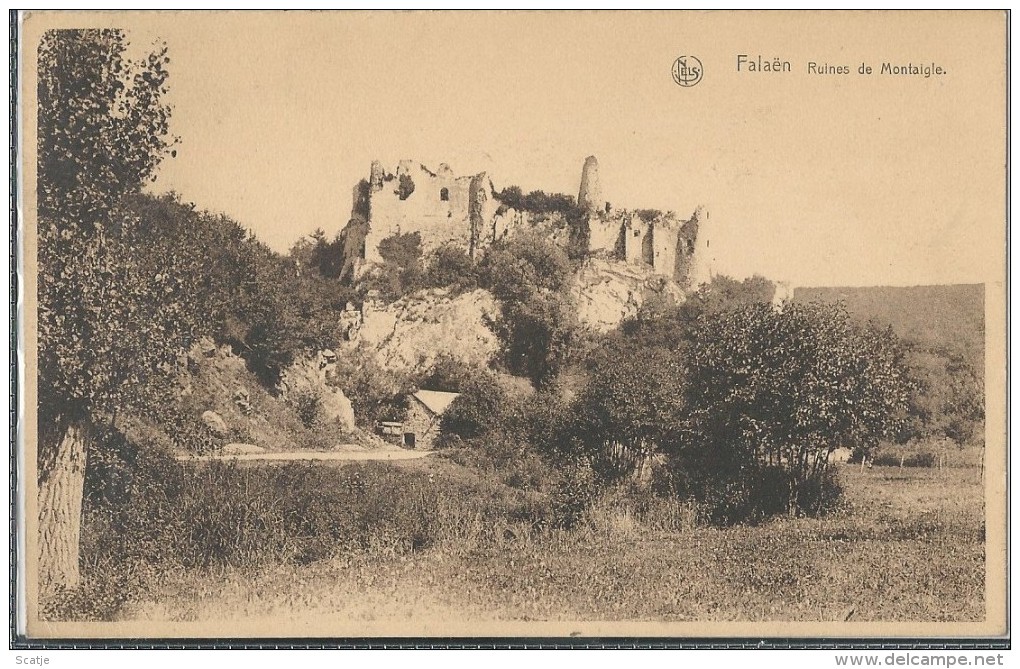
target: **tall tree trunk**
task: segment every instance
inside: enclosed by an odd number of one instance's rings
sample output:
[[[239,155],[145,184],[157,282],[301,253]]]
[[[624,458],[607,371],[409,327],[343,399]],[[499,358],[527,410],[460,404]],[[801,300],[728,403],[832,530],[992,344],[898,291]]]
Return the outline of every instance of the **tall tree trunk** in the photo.
[[[88,432],[86,426],[78,423],[70,423],[56,444],[42,453],[39,462],[39,580],[42,593],[50,593],[62,587],[73,589],[80,581],[79,550],[84,480],[87,454]]]

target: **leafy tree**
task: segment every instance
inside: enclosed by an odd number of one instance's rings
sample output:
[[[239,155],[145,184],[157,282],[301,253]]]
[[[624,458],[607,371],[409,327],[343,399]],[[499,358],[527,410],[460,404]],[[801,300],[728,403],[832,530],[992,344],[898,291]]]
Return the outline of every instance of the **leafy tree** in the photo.
[[[779,312],[768,305],[754,304],[702,319],[689,352],[688,418],[673,444],[676,470],[688,479],[688,490],[702,497],[713,490],[731,489],[733,494],[750,495],[771,484],[771,500],[781,493],[787,512],[813,511],[803,492],[826,476],[827,458],[835,448],[843,446],[869,450],[896,431],[896,418],[907,402],[908,385],[901,352],[893,333],[856,325],[843,310],[833,306],[793,304]],[[739,513],[769,512],[753,504]]]
[[[137,218],[115,210],[125,196],[138,191],[176,141],[169,133],[170,108],[165,103],[168,58],[165,47],[136,62],[126,59],[127,40],[120,30],[52,30],[43,36],[38,52],[38,239],[39,435],[38,462],[40,530],[39,575],[43,593],[78,584],[78,559],[84,466],[99,426],[121,409],[144,401],[143,389],[172,369],[177,353],[190,341],[194,327],[187,309],[177,297],[179,286],[172,259],[151,255],[138,262],[144,241]]]
[[[291,271],[277,254],[251,237],[245,247],[242,259],[245,264],[247,276],[237,301],[229,315],[229,341],[237,347],[251,369],[265,385],[271,386],[277,382],[284,368],[291,364],[299,350],[303,323],[298,318]]]
[[[339,356],[334,373],[329,377],[328,382],[340,388],[350,400],[357,420],[364,427],[371,429],[381,420],[401,420],[406,410],[404,399],[412,388],[412,379],[407,375],[382,367],[376,360],[372,351],[363,345],[347,354]]]
[[[984,417],[984,396],[982,375],[977,372],[962,353],[935,346],[914,343],[908,347],[906,357],[911,383],[911,390],[903,428],[897,440],[903,442],[913,439],[928,439],[949,438],[961,446],[982,434]]]
[[[332,279],[339,278],[342,272],[344,259],[343,254],[343,247],[344,241],[338,233],[332,241],[327,240],[324,233],[321,229],[317,229],[313,235],[314,247],[313,245],[310,261],[311,266],[317,269],[320,276]]]
[[[212,335],[217,341],[230,343],[266,385],[275,384],[281,371],[299,352],[337,346],[340,338],[339,317],[355,290],[323,275],[313,263],[308,262],[319,241],[325,241],[325,234],[297,243],[288,257],[281,257],[259,241],[242,226],[224,215],[196,211],[193,205],[182,204],[175,194],[161,196],[135,195],[126,198],[122,206],[134,216],[144,240],[133,253],[135,258],[147,253],[145,265],[172,260],[177,268],[170,276],[180,277],[175,296],[200,318],[202,333]]]
[[[568,258],[561,248],[538,233],[521,233],[492,246],[482,260],[480,269],[483,286],[489,289],[498,299],[506,301],[518,301],[526,299],[536,292],[545,291],[560,292],[567,286],[571,277],[571,266]]]
[[[565,367],[580,344],[581,332],[575,305],[569,296],[547,291],[536,291],[525,300],[502,302],[500,315],[493,325],[494,332],[503,345],[502,355],[507,368],[513,373],[527,377],[535,386],[541,386],[549,382]]]
[[[511,372],[526,376],[539,386],[551,380],[569,359],[581,333],[576,307],[568,289],[571,273],[570,262],[562,248],[539,235],[521,234],[491,248],[483,260],[481,270],[484,285],[501,301],[501,313],[494,325],[494,332],[503,344],[503,358]]]
[[[620,332],[639,346],[662,346],[673,349],[684,349],[694,340],[701,318],[750,305],[771,303],[775,289],[774,285],[763,277],[755,275],[742,281],[738,281],[724,275],[715,275],[710,283],[703,285],[680,305],[667,301],[650,300],[643,304],[636,317],[620,323]]]
[[[662,346],[643,346],[631,340],[619,337],[608,340],[590,356],[588,382],[574,402],[579,442],[585,445],[593,462],[606,464],[611,475],[639,473],[647,461],[667,442],[672,439],[675,426],[686,418],[685,394],[687,381],[681,353]]]
[[[500,429],[504,422],[503,418],[510,398],[491,373],[485,372],[468,381],[461,386],[460,395],[445,411],[441,419],[441,432],[445,435],[453,435],[467,440],[476,439],[490,434]]]
[[[724,275],[717,275],[712,278],[711,282],[700,287],[682,308],[690,313],[698,315],[718,313],[743,307],[747,305],[766,304],[771,302],[775,293],[775,284],[758,274],[740,281]]]

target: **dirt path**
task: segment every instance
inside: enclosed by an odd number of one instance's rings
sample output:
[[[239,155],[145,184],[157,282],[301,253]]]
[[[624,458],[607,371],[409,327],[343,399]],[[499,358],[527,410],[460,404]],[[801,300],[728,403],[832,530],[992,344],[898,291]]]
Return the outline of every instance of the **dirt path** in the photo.
[[[349,451],[329,452],[307,451],[209,455],[197,456],[178,456],[177,460],[188,461],[228,460],[249,461],[285,461],[308,460],[331,461],[394,461],[420,459],[431,455],[433,451],[387,450],[376,451]]]

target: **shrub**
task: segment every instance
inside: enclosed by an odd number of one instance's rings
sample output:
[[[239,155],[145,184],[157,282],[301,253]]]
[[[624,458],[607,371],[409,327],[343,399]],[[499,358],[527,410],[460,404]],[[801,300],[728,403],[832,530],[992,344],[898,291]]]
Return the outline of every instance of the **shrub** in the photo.
[[[491,326],[502,344],[503,361],[512,373],[528,377],[536,385],[547,383],[566,365],[582,337],[583,330],[578,321],[576,305],[568,289],[571,272],[570,261],[563,249],[539,235],[517,235],[508,241],[491,247],[481,263],[482,285],[490,290],[501,302],[501,314]]]
[[[498,383],[494,375],[490,373],[484,373],[473,379],[467,380],[461,388],[460,394],[442,415],[441,422],[441,431],[444,436],[439,445],[448,444],[449,437],[455,436],[465,440],[477,439],[495,432],[505,427],[511,399]]]
[[[307,428],[313,427],[319,418],[322,408],[322,399],[318,392],[310,388],[300,388],[292,393],[291,401],[303,425]]]
[[[360,286],[362,290],[378,290],[381,296],[389,300],[396,299],[422,287],[423,283],[422,245],[420,233],[416,232],[403,234],[398,233],[380,240],[378,250],[383,262],[371,273],[362,278]]]
[[[701,318],[689,355],[688,414],[671,447],[674,457],[669,461],[692,494],[708,504],[714,522],[733,523],[744,517],[751,520],[779,512],[783,494],[788,514],[814,513],[827,503],[828,490],[839,491],[824,485],[827,452],[848,443],[871,449],[896,429],[896,416],[906,403],[907,385],[898,345],[891,333],[853,325],[844,311],[820,305],[788,305],[780,312],[767,305],[751,305]]]
[[[431,367],[422,374],[415,384],[420,388],[438,391],[458,393],[468,392],[475,384],[487,378],[495,382],[494,377],[485,369],[474,366],[445,351],[439,353],[435,358]]]
[[[440,247],[433,253],[424,274],[423,286],[433,288],[444,288],[449,287],[458,293],[474,289],[478,282],[474,261],[464,249],[456,245],[448,244]]]
[[[574,528],[583,520],[602,493],[603,489],[602,481],[589,460],[585,458],[579,458],[560,469],[551,500],[553,519],[557,525],[566,529]]]
[[[663,212],[657,209],[638,209],[634,211],[642,221],[650,222],[659,217],[662,216]]]
[[[144,593],[164,572],[186,568],[230,567],[249,570],[284,563],[304,563],[359,551],[402,554],[469,537],[480,542],[505,541],[500,529],[514,524],[526,532],[542,528],[550,512],[536,497],[494,484],[370,463],[338,468],[310,462],[263,466],[218,462],[179,462],[161,451],[117,439],[107,439],[98,458],[91,460],[86,479],[82,552],[83,586],[45,602],[45,613],[54,618],[109,619],[123,603]]]
[[[400,200],[404,200],[408,199],[415,189],[415,185],[413,180],[410,175],[404,173],[399,175],[399,181],[397,191]]]
[[[453,461],[494,479],[507,486],[521,490],[543,492],[548,490],[557,474],[547,461],[540,456],[526,440],[525,435],[503,432],[496,432],[467,443],[457,437],[447,443],[447,456]]]
[[[373,427],[379,420],[402,420],[405,411],[404,399],[414,383],[408,375],[385,368],[379,365],[371,351],[361,347],[338,358],[334,373],[328,377],[327,382],[340,388],[351,402],[357,420],[362,426]]]

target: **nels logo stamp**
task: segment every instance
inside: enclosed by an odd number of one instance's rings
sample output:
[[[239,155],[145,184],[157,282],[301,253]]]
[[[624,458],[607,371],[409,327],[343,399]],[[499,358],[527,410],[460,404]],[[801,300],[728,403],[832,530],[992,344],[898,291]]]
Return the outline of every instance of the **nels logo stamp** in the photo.
[[[689,55],[682,55],[675,60],[672,66],[672,77],[675,83],[682,87],[690,87],[694,86],[700,82],[703,76],[703,67],[701,62],[697,57]]]

